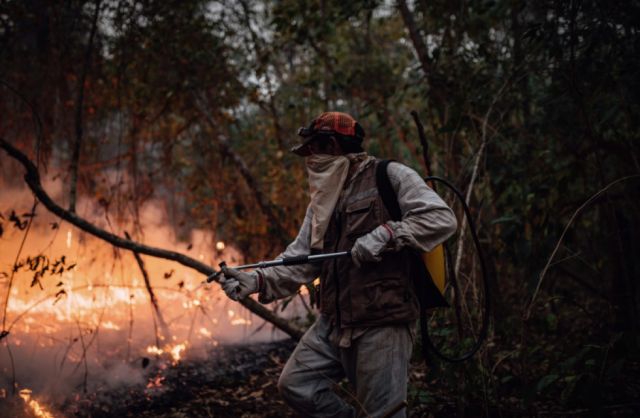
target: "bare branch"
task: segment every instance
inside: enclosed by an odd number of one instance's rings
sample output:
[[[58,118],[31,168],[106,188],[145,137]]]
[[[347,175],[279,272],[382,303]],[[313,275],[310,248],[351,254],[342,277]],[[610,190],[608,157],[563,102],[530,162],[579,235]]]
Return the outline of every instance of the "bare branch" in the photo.
[[[610,183],[589,198],[574,212],[559,238],[558,241],[539,277],[537,285],[530,301],[527,307],[524,315],[524,319],[529,319],[531,314],[532,307],[538,294],[544,278],[568,230],[581,211],[612,187],[617,184],[628,180],[640,178],[640,174],[636,174],[620,178]]]
[[[231,146],[229,139],[223,135],[218,135],[217,139],[222,153],[232,159],[245,182],[252,192],[261,211],[266,217],[268,222],[275,227],[280,242],[286,245],[285,239],[288,235],[287,231],[282,225],[273,210],[274,206],[270,203],[268,199],[261,190],[255,178],[244,160]],[[212,130],[215,132],[216,128],[216,123],[213,119],[206,103],[206,99],[201,96],[196,96],[195,101],[199,111],[205,119]]]
[[[490,116],[494,106],[499,98],[510,83],[510,79],[507,79],[492,100],[483,119],[481,144],[476,154],[471,176],[465,198],[465,202],[467,206],[469,205],[472,193],[479,169],[481,159],[488,141],[487,130]],[[465,216],[464,218],[463,216],[460,228],[460,233],[458,238],[455,264],[454,268],[455,276],[457,277],[460,268],[464,246],[464,235],[467,225]]]
[[[428,78],[431,74],[431,61],[428,55],[428,51],[427,46],[420,34],[412,14],[405,0],[398,0],[397,4],[406,27],[407,27],[413,45],[415,49],[422,68]]]
[[[79,79],[78,92],[78,97],[76,103],[75,128],[76,135],[70,169],[71,173],[70,186],[70,195],[69,212],[75,212],[77,189],[78,168],[83,134],[84,93],[85,83],[88,70],[91,63],[91,55],[95,36],[97,28],[97,23],[100,10],[101,0],[97,0],[95,6],[91,30],[87,46],[85,52],[84,62],[81,74]]]
[[[165,337],[170,336],[167,325],[163,317],[156,297],[150,282],[150,278],[146,269],[143,261],[139,253],[134,251],[134,256],[143,276],[144,281],[146,290],[149,295],[150,301],[163,333]],[[125,237],[129,240],[131,239],[130,235],[125,230]],[[158,334],[156,331],[156,339],[158,339]],[[160,344],[155,344],[158,346]]]
[[[117,247],[156,257],[175,261],[208,276],[216,272],[213,268],[199,261],[180,253],[146,245],[125,239],[99,228],[76,214],[64,209],[55,202],[51,198],[42,187],[39,174],[33,162],[24,154],[0,137],[0,148],[4,149],[10,156],[22,164],[26,170],[25,181],[35,195],[49,211],[82,230]],[[250,298],[239,301],[243,306],[262,318],[272,323],[281,330],[295,339],[301,338],[303,332],[288,321],[274,314],[261,304]]]

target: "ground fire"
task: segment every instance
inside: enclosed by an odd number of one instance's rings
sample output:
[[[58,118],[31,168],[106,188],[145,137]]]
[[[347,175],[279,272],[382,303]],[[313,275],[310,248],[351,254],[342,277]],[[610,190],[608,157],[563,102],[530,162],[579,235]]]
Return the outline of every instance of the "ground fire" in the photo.
[[[144,389],[147,397],[163,391],[167,374],[184,360],[197,361],[208,358],[220,343],[251,342],[279,339],[284,335],[255,320],[248,311],[225,298],[216,284],[193,291],[202,280],[202,276],[174,263],[147,257],[144,264],[159,305],[158,313],[153,309],[140,267],[131,253],[119,250],[56,219],[43,210],[36,213],[24,244],[25,228],[6,228],[0,247],[1,284],[8,290],[9,279],[13,276],[5,314],[4,350],[0,351],[0,398],[18,395],[28,410],[27,415],[42,417],[61,416],[64,404],[68,414],[70,398],[81,401],[101,392],[122,390],[127,387]],[[163,213],[158,207],[151,205],[142,211],[143,241],[150,242],[172,243],[171,248],[191,255],[214,266],[224,257],[234,263],[243,259],[240,255],[207,232],[194,231],[189,242],[178,243],[170,229],[162,225]],[[8,196],[3,190],[3,210],[28,211],[30,197],[26,191],[11,191]],[[56,183],[48,185],[55,191]],[[22,251],[16,259],[18,247]],[[5,205],[10,199],[12,207]]]

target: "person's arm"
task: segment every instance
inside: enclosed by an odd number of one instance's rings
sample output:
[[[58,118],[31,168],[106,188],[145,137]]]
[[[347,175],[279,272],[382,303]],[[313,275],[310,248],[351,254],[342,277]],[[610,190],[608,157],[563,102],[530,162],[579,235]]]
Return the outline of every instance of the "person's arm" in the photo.
[[[441,198],[428,186],[416,171],[402,164],[395,162],[390,162],[387,168],[388,175],[392,186],[395,190],[402,215],[402,221],[387,221],[392,233],[392,237],[389,243],[392,249],[397,250],[407,246],[424,251],[429,251],[453,235],[457,227],[457,221],[453,212]]]
[[[271,267],[255,270],[259,276],[259,301],[262,303],[269,303],[274,300],[286,297],[297,292],[301,285],[313,281],[320,273],[322,263],[310,264]],[[278,258],[290,257],[310,254],[311,221],[312,213],[310,207],[307,210],[303,223],[296,238]]]

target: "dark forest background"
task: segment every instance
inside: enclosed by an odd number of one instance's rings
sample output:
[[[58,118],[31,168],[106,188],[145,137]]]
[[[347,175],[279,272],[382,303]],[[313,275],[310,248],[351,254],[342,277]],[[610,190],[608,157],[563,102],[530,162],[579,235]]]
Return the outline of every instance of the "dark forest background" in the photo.
[[[640,4],[636,1],[573,0],[349,1],[313,0],[237,1],[69,1],[0,1],[0,136],[39,162],[41,175],[61,174],[69,188],[62,203],[73,210],[77,195],[93,197],[115,221],[135,219],[141,205],[153,198],[163,201],[177,234],[186,237],[193,228],[210,229],[251,259],[274,258],[295,235],[307,204],[306,174],[302,161],[287,150],[298,141],[296,130],[324,110],[347,111],[356,117],[367,131],[366,149],[375,156],[400,160],[426,175],[417,133],[409,111],[418,111],[429,139],[433,174],[448,178],[467,195],[490,271],[493,302],[490,336],[478,357],[460,365],[444,365],[435,373],[437,385],[411,389],[414,400],[435,405],[451,399],[485,415],[574,414],[629,414],[640,411],[640,341],[639,337],[640,139]],[[16,187],[24,182],[6,155],[0,157],[0,174]],[[125,173],[130,181],[113,182],[96,174],[110,169]]]

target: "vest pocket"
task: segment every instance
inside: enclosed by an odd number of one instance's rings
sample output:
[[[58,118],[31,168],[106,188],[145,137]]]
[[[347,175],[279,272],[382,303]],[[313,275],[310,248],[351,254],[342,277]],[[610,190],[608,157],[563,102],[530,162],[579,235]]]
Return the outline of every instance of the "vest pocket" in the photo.
[[[407,302],[404,297],[406,284],[404,279],[395,277],[386,277],[366,284],[362,290],[364,298],[363,303],[364,313],[370,319],[384,317],[392,317],[396,314],[400,313],[404,313],[407,307]]]
[[[379,220],[379,212],[374,199],[362,200],[351,204],[345,209],[346,219],[346,235],[350,238],[356,238],[371,231],[381,223]]]

